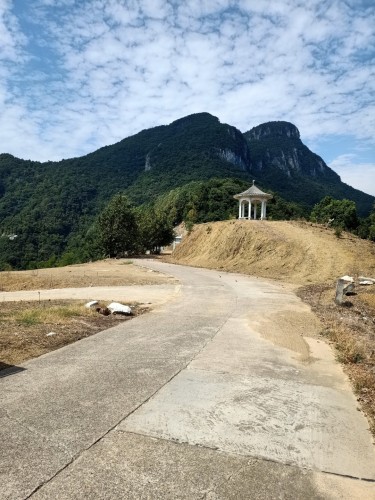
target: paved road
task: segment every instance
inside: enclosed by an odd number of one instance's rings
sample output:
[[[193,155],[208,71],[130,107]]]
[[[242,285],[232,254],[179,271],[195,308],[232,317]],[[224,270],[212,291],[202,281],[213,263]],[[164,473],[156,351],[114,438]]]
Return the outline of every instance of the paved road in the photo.
[[[366,421],[359,411],[346,379],[328,347],[315,338],[316,320],[296,296],[281,285],[237,275],[170,265],[149,260],[146,266],[175,275],[182,283],[179,295],[151,313],[24,364],[24,371],[0,379],[0,499],[119,499],[279,499],[374,498],[375,456]]]
[[[93,287],[53,289],[29,290],[6,292],[0,293],[0,302],[19,301],[35,301],[40,300],[45,301],[58,299],[91,300],[102,300],[132,302],[150,302],[159,304],[164,302],[170,298],[171,293],[179,293],[179,285],[165,285],[152,285],[112,286],[101,286]]]

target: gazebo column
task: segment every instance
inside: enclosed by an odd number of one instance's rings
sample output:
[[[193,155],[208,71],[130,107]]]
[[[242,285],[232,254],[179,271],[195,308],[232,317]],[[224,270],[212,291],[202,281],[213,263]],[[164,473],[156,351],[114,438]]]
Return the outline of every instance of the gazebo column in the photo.
[[[253,217],[255,221],[257,218],[257,204],[258,203],[254,202],[254,210],[253,208],[254,213]]]
[[[242,201],[240,198],[239,205],[239,213],[238,218],[241,219],[242,217]]]
[[[262,200],[261,205],[261,220],[265,219],[266,217],[266,204],[265,200]]]
[[[250,221],[251,217],[251,212],[252,206],[251,201],[249,198],[248,205],[248,218]]]

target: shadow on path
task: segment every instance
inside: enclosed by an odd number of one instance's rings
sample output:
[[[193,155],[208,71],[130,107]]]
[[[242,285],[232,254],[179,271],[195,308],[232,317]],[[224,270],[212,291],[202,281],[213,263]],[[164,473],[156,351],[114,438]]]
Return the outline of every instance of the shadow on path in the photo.
[[[10,365],[6,363],[0,361],[0,378],[9,376],[20,372],[26,370],[25,368],[16,366],[14,365]]]

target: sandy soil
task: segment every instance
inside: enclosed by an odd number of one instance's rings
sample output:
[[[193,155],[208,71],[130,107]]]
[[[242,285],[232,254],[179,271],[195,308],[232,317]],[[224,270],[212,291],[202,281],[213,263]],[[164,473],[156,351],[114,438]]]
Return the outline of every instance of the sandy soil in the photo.
[[[198,266],[255,275],[261,277],[271,278],[295,284],[318,283],[327,282],[345,274],[375,276],[375,245],[371,242],[359,239],[348,233],[343,233],[341,238],[337,238],[331,228],[306,222],[288,221],[242,221],[235,220],[196,225],[189,236],[184,239],[169,259],[173,262],[188,265]]]

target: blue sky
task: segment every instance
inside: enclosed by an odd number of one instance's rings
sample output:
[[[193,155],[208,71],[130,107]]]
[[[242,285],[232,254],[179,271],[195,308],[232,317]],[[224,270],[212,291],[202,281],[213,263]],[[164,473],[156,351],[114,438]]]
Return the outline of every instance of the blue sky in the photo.
[[[164,124],[191,113],[207,111],[244,132],[264,121],[289,120],[299,128],[303,142],[319,155],[349,184],[375,196],[375,83],[374,66],[375,44],[375,8],[373,0],[279,0],[0,0],[0,152],[8,152],[21,158],[45,161],[80,156],[152,126]]]

